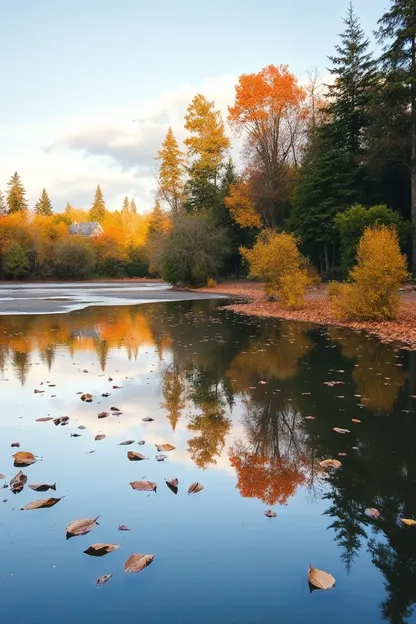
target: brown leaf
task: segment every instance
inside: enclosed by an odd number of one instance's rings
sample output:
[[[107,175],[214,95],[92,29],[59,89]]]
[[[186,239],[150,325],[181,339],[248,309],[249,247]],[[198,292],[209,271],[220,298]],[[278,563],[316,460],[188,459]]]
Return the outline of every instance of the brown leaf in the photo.
[[[129,558],[125,563],[125,572],[139,572],[151,564],[154,559],[155,555],[153,554],[132,554]]]
[[[131,461],[137,461],[146,460],[147,458],[141,454],[133,451],[128,451],[127,454],[128,459]]]
[[[118,530],[121,531],[130,531],[130,528],[125,525],[118,525]]]
[[[330,574],[324,571],[309,566],[308,576],[308,580],[310,584],[318,589],[322,589],[325,590],[331,588],[335,585],[335,578]]]
[[[167,455],[161,454],[159,454],[155,456],[156,460],[156,461],[161,462],[165,460],[166,458],[167,460]]]
[[[150,422],[154,421],[154,419],[150,417],[146,417],[141,420],[144,422]]]
[[[341,467],[342,463],[338,460],[334,459],[326,459],[328,460],[324,460],[319,463],[320,466],[326,468],[332,468],[336,469]]]
[[[134,440],[127,440],[122,442],[118,445],[132,445],[130,444],[134,443]]]
[[[350,430],[346,429],[339,428],[334,426],[333,431],[339,434],[346,434],[351,433]]]
[[[198,482],[195,482],[191,484],[188,489],[188,494],[198,493],[199,492],[204,489],[204,486],[202,485]]]
[[[407,526],[412,526],[416,525],[416,521],[412,519],[410,519],[400,518],[400,521]]]
[[[44,393],[44,390],[42,390],[34,389],[34,393],[37,394]]]
[[[157,491],[157,485],[155,482],[147,481],[134,481],[129,483],[134,490],[139,491]]]
[[[112,552],[120,547],[120,544],[114,544],[96,543],[88,547],[83,553],[93,556],[102,556],[111,552]]]
[[[63,497],[59,498],[49,498],[31,502],[20,509],[23,510],[32,510],[42,508],[48,508],[52,507],[58,503]]]
[[[89,519],[85,518],[72,521],[66,528],[66,532],[67,538],[74,536],[84,535],[88,533],[97,526],[97,521],[99,516],[94,519]]]
[[[51,417],[41,417],[36,419],[36,422],[47,422],[53,420],[53,418]]]
[[[13,442],[11,445],[12,448],[18,448],[20,447],[20,443],[18,442]]]
[[[175,449],[175,447],[169,444],[160,444],[162,445],[155,444],[156,448],[158,452],[164,451],[166,452],[171,451]]]
[[[6,478],[5,475],[4,475],[0,473],[0,479],[5,479]]]
[[[13,493],[18,493],[22,491],[25,484],[26,484],[27,480],[27,476],[23,474],[24,473],[20,470],[10,482],[10,488]]]
[[[80,397],[83,402],[88,402],[88,403],[92,402],[93,398],[93,396],[92,395],[88,393],[85,393],[80,396],[82,397]]]
[[[17,466],[28,466],[36,462],[36,457],[32,454],[34,453],[23,451],[21,451],[16,453],[12,456],[14,459],[14,465]]]
[[[107,412],[100,412],[98,415],[98,419],[102,419],[108,417],[109,415],[109,413]]]
[[[111,574],[107,574],[97,578],[96,584],[97,588],[99,586],[101,586],[107,582],[113,575]]]
[[[32,490],[37,491],[45,492],[51,489],[55,491],[56,491],[56,483],[54,484],[30,484],[29,486]]]
[[[264,512],[265,516],[270,517],[268,518],[273,518],[277,517],[277,516],[276,512],[275,512],[270,509],[269,509]]]
[[[178,488],[179,482],[177,478],[172,478],[174,479],[166,480],[165,482],[169,489],[176,495],[178,492]]]
[[[351,418],[352,422],[357,423],[361,423],[361,420],[360,420],[356,418],[352,418],[352,420]]]
[[[65,416],[54,419],[53,421],[55,425],[55,426],[62,425],[62,426],[67,424],[69,422],[69,418],[68,416]]]
[[[372,519],[378,519],[380,515],[380,512],[375,508],[366,508],[364,513],[365,513],[366,516]]]
[[[99,441],[104,439],[105,437],[106,439],[106,435],[104,434],[99,434],[95,436],[95,441]]]

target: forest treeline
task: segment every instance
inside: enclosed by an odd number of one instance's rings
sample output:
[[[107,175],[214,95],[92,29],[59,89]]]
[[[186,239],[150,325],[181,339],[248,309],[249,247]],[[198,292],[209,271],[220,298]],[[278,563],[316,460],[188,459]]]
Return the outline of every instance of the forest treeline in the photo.
[[[354,264],[358,243],[367,226],[394,226],[411,269],[416,273],[416,69],[416,6],[414,0],[390,0],[390,7],[374,26],[378,53],[371,49],[369,34],[364,32],[351,4],[347,9],[343,30],[329,62],[330,84],[326,84],[315,70],[309,72],[307,82],[301,84],[286,65],[269,65],[257,73],[240,75],[226,121],[214,103],[201,94],[195,95],[186,112],[184,126],[186,137],[181,147],[170,127],[156,156],[158,187],[154,210],[146,215],[136,209],[135,203],[126,198],[118,211],[108,211],[99,186],[90,211],[75,209],[68,204],[63,214],[54,212],[45,188],[33,210],[28,209],[24,188],[17,172],[11,177],[5,197],[0,195],[0,241],[2,277],[46,277],[133,276],[159,275],[173,283],[204,284],[210,277],[240,276],[246,272],[241,249],[252,247],[259,235],[270,229],[292,234],[299,240],[300,250],[326,279],[345,277]],[[104,230],[99,236],[83,237],[68,233],[72,222],[98,221]],[[242,147],[237,167],[230,157],[232,140],[237,138]]]

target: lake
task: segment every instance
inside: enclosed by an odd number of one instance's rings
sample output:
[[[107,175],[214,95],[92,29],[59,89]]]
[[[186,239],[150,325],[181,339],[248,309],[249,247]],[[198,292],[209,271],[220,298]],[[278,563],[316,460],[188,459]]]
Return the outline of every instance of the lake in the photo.
[[[224,309],[224,300],[193,300],[150,303],[80,306],[39,314],[0,315],[0,471],[5,477],[0,483],[8,485],[20,468],[14,466],[12,454],[28,450],[38,461],[21,469],[28,479],[21,492],[13,494],[8,486],[0,491],[0,611],[2,624],[107,623],[138,620],[147,624],[229,624],[289,623],[416,622],[416,526],[406,526],[400,519],[416,519],[416,353],[349,330],[238,316]],[[328,591],[312,591],[308,583],[308,564],[334,575],[337,584]],[[73,520],[100,517],[90,533],[66,539],[66,528]],[[138,573],[124,572],[124,563],[135,553],[156,555],[150,565]],[[95,543],[121,545],[104,556],[91,556],[83,552]],[[20,511],[30,502],[51,497],[63,498],[53,507]],[[135,491],[129,484],[139,479],[157,483],[157,491]],[[56,491],[32,491],[30,484],[56,484]],[[319,464],[328,458],[342,462],[339,469],[326,469]],[[372,520],[365,515],[366,508],[378,509],[381,517]],[[70,417],[66,425],[36,419]],[[147,457],[142,461],[129,461],[129,450]],[[113,574],[103,586],[95,587],[98,576]],[[177,494],[164,481],[176,478],[179,482]],[[190,484],[200,483],[204,489],[188,495]],[[93,395],[90,403],[80,400],[84,393]],[[176,447],[158,451],[155,444]],[[277,517],[264,515],[269,508]]]

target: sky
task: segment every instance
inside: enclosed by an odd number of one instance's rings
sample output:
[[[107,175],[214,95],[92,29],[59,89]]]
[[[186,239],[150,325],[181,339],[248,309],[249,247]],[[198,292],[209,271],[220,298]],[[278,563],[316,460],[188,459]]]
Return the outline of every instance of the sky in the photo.
[[[0,188],[4,193],[11,175],[17,170],[26,188],[29,202],[32,207],[44,186],[49,193],[56,211],[62,210],[68,200],[74,207],[90,207],[97,184],[101,186],[109,209],[121,208],[123,197],[134,198],[139,210],[146,211],[153,207],[156,187],[156,153],[170,125],[180,141],[184,138],[183,119],[187,107],[195,94],[200,93],[213,100],[225,117],[234,95],[234,87],[240,74],[257,72],[269,64],[286,64],[299,80],[304,79],[308,69],[316,67],[323,78],[327,75],[328,56],[333,53],[349,0],[209,0],[151,0],[0,0],[1,46],[0,65]],[[355,0],[354,7],[370,39],[377,21],[389,5],[389,0]]]

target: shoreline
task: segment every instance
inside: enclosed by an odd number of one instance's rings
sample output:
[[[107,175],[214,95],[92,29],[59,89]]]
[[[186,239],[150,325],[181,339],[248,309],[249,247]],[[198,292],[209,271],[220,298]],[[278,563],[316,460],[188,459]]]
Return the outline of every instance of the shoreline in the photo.
[[[311,288],[306,296],[306,304],[304,308],[297,310],[286,309],[279,301],[268,301],[262,289],[261,283],[241,280],[220,283],[214,288],[200,288],[197,292],[215,293],[246,300],[241,303],[232,303],[223,307],[236,313],[251,316],[292,320],[322,325],[343,327],[365,332],[376,336],[383,342],[398,342],[407,350],[416,350],[416,291],[408,287],[402,288],[400,294],[401,298],[399,312],[397,320],[380,322],[356,321],[340,321],[333,316],[327,291],[326,284]]]

